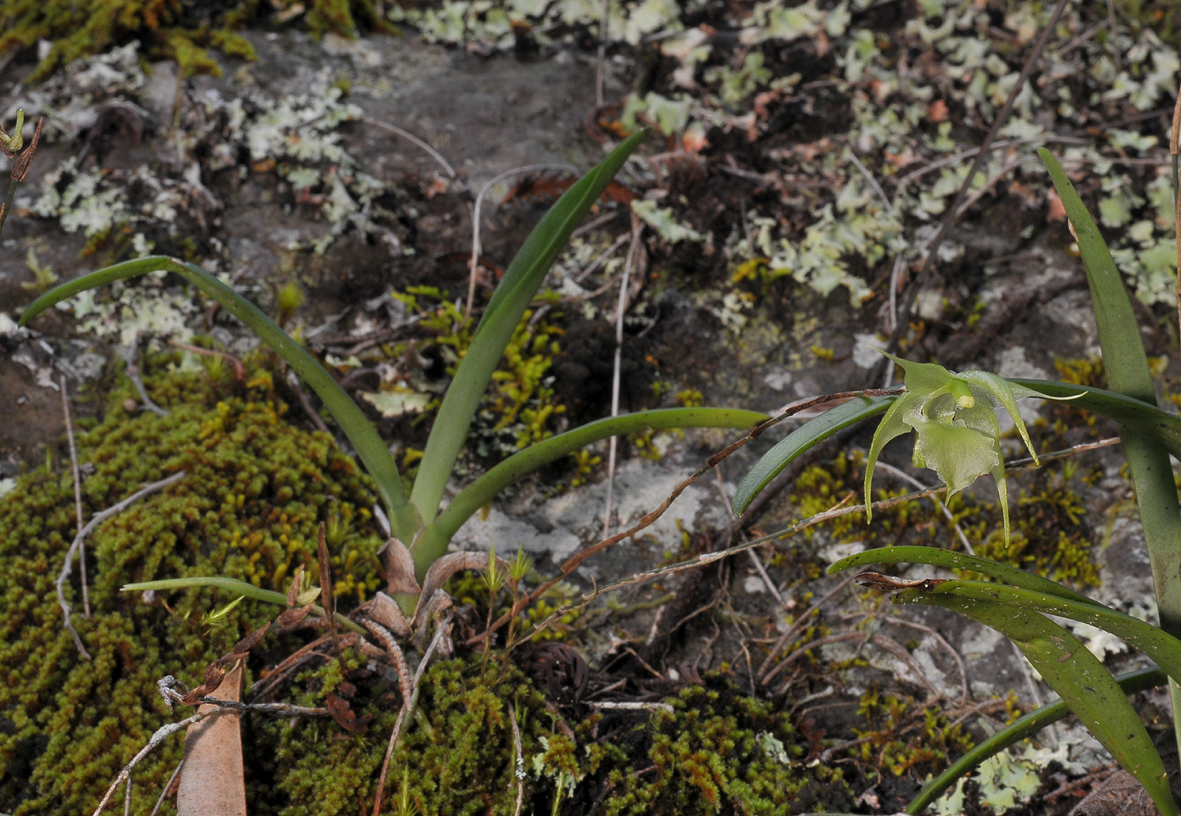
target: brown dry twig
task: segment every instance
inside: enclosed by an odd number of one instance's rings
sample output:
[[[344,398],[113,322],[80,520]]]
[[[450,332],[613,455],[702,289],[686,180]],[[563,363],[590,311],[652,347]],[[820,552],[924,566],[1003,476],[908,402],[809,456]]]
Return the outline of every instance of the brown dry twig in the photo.
[[[363,619],[362,623],[378,638],[387,649],[397,669],[403,702],[391,734],[383,761],[374,802],[373,815],[379,816],[390,760],[404,724],[411,718],[418,693],[419,683],[428,666],[431,657],[445,637],[449,637],[452,617],[448,616],[439,626],[428,648],[424,651],[416,672],[411,679],[404,656],[396,641],[384,627],[371,620]]]

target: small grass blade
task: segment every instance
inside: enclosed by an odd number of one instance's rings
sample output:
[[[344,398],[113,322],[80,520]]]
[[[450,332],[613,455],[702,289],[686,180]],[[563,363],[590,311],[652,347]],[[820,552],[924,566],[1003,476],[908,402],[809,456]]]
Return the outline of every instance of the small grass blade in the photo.
[[[249,327],[262,341],[276,351],[317,394],[344,431],[375,482],[381,499],[389,511],[395,535],[404,540],[411,540],[419,525],[413,506],[406,500],[396,465],[386,445],[358,407],[316,360],[267,316],[240,294],[200,267],[167,257],[151,256],[114,265],[71,280],[38,297],[25,311],[20,320],[21,327],[45,309],[82,291],[126,278],[162,270],[180,274]]]
[[[972,570],[1002,583],[1084,604],[1106,608],[1086,596],[1043,577],[993,560],[931,547],[911,546],[893,546],[872,549],[838,560],[827,569],[829,575],[849,569],[878,564],[919,563],[951,569]]]
[[[121,591],[158,591],[195,588],[211,586],[254,599],[276,604],[283,607],[287,607],[287,597],[283,593],[259,588],[240,580],[222,577],[191,577],[127,584],[121,587]],[[334,617],[338,625],[343,626],[359,634],[366,634],[367,630],[337,612]],[[320,617],[327,617],[324,609],[318,605],[312,607],[312,613]]]
[[[631,153],[648,134],[646,129],[635,133],[613,150],[606,159],[566,191],[530,234],[510,265],[492,297],[467,351],[444,398],[429,435],[410,500],[427,525],[436,518],[444,490],[479,403],[514,331],[556,257],[591,206],[605,189]],[[416,553],[416,564],[426,569]]]
[[[510,457],[490,470],[462,491],[420,536],[418,556],[425,564],[442,555],[452,537],[469,517],[490,501],[504,488],[516,482],[524,475],[596,441],[613,436],[647,430],[665,430],[679,428],[707,427],[745,429],[767,419],[765,414],[735,409],[707,408],[674,408],[638,412],[596,421],[538,443]]]
[[[1023,716],[971,749],[929,783],[923,789],[906,807],[905,813],[914,815],[919,814],[960,778],[986,760],[1056,722],[1070,715],[1071,711],[1064,701],[1060,700],[1039,708]],[[1157,687],[1167,682],[1167,675],[1160,668],[1150,668],[1124,674],[1115,678],[1124,694],[1129,695],[1151,688]]]
[[[1163,763],[1135,710],[1116,681],[1097,658],[1067,630],[1033,610],[960,596],[950,591],[940,591],[949,584],[941,584],[928,591],[905,590],[896,597],[897,603],[919,603],[953,610],[995,629],[1013,640],[1046,681],[1117,761],[1143,785],[1164,816],[1179,816],[1171,795]]]
[[[823,414],[799,427],[762,456],[742,480],[732,500],[732,508],[735,514],[742,514],[749,505],[786,466],[817,444],[827,439],[837,432],[858,422],[884,412],[897,398],[896,396],[855,398],[827,411]]]

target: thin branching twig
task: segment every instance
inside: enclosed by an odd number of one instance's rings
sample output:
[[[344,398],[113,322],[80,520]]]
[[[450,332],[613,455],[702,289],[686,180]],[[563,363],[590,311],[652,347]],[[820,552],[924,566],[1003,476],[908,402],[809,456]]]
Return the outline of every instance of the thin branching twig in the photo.
[[[168,796],[169,791],[182,771],[185,761],[183,757],[177,765],[169,779],[164,786],[158,799],[149,816],[157,816],[164,803]]]
[[[70,575],[72,561],[89,533],[104,521],[120,513],[140,499],[146,496],[170,486],[185,477],[186,473],[182,470],[162,480],[146,485],[138,491],[115,505],[95,515],[77,534],[66,554],[62,568],[55,585],[58,600],[64,616],[63,624],[70,632],[77,648],[82,657],[87,660],[92,659],[71,622],[71,609],[64,595],[64,586]]]
[[[423,655],[416,673],[411,677],[403,652],[390,632],[376,622],[368,619],[362,619],[361,623],[379,640],[386,649],[395,666],[403,699],[401,708],[394,725],[383,761],[374,802],[373,815],[379,816],[390,762],[404,723],[411,717],[417,693],[418,683],[427,666],[432,655],[450,627],[450,618],[447,618],[439,627],[433,640]]]
[[[431,156],[443,169],[451,179],[457,178],[457,173],[441,154],[424,141],[405,130],[389,123],[369,117],[361,117],[364,123],[386,130],[413,143]]]
[[[514,816],[520,816],[523,804],[524,782],[527,777],[525,770],[521,737],[515,713],[515,706],[509,704],[508,711],[514,742],[514,775],[516,780],[517,794]]]
[[[643,229],[643,222],[637,217],[633,216],[631,235],[631,244],[625,261],[616,311],[616,343],[614,353],[612,387],[611,416],[618,417],[622,360],[623,326],[631,270],[635,262]],[[618,436],[612,435],[609,441],[608,471],[603,526],[603,537],[610,537],[612,505]]]
[[[658,520],[687,488],[719,463],[775,425],[797,414],[824,403],[842,401],[858,397],[898,395],[899,390],[870,389],[823,395],[794,405],[755,426],[743,437],[713,456],[697,471],[676,485],[664,502],[628,529],[601,540],[596,544],[580,551],[565,561],[559,569],[559,574],[515,602],[511,610],[500,617],[490,628],[494,631],[504,625],[514,616],[575,570],[585,560],[638,533]],[[769,540],[771,536],[717,553],[706,554],[700,557],[713,560]],[[696,560],[690,566],[698,565]]]
[[[99,816],[121,783],[129,779],[131,771],[141,761],[158,745],[171,735],[186,728],[190,725],[199,722],[212,714],[213,710],[198,712],[184,720],[163,726],[155,732],[148,742],[119,773],[94,812],[93,816]]]
[[[84,525],[79,467],[68,398],[67,377],[63,374],[60,379],[62,403],[70,456],[75,499],[76,519],[76,530],[81,530]],[[78,554],[84,617],[90,617],[90,610],[86,561],[86,549],[84,543],[79,549]]]

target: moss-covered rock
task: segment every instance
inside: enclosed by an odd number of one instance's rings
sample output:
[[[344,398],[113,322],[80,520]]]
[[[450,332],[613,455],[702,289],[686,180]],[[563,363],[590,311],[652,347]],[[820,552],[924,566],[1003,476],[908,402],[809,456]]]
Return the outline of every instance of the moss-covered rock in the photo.
[[[255,59],[254,47],[235,31],[273,11],[272,4],[253,0],[214,4],[197,3],[186,0],[82,0],[14,0],[0,7],[0,23],[5,31],[0,37],[0,52],[45,41],[53,44],[38,66],[34,78],[44,78],[60,65],[137,40],[152,59],[175,59],[186,77],[199,73],[220,74],[220,69],[205,49],[211,47],[231,56]],[[316,36],[331,32],[353,37],[359,22],[379,30],[392,31],[392,27],[381,18],[373,0],[310,0],[305,16],[293,1],[281,4],[284,10],[299,11],[308,29]]]
[[[644,750],[609,771],[608,780],[611,790],[603,811],[614,816],[688,816],[714,814],[781,814],[850,809],[854,800],[839,771],[810,760],[806,741],[792,725],[790,716],[766,701],[740,695],[723,676],[714,675],[702,686],[689,686],[668,700],[673,711],[657,711],[644,733]],[[611,758],[603,758],[606,768],[615,764]]]
[[[214,588],[148,595],[119,592],[124,583],[190,576],[226,575],[281,592],[300,563],[316,574],[317,524],[327,521],[335,588],[343,604],[369,596],[379,583],[369,481],[327,435],[308,433],[286,423],[263,369],[245,387],[192,372],[147,376],[149,394],[169,414],[129,413],[121,406],[131,392],[116,390],[104,420],[79,438],[79,459],[91,471],[81,486],[87,519],[149,483],[183,470],[184,479],[99,525],[88,539],[91,617],[83,617],[77,580],[66,587],[75,625],[93,660],[84,660],[66,629],[53,586],[76,528],[69,462],[52,463],[20,479],[17,488],[0,499],[0,571],[5,577],[0,615],[0,811],[16,814],[90,812],[121,768],[161,725],[177,719],[156,693],[158,679],[170,674],[195,687],[209,662],[276,615],[276,608],[245,600],[214,620],[205,614],[234,600]],[[851,800],[839,772],[804,761],[806,750],[789,717],[765,702],[740,696],[722,675],[670,699],[674,712],[593,714],[579,724],[570,708],[561,714],[505,655],[467,653],[429,666],[420,687],[416,716],[406,725],[387,772],[385,812],[444,816],[515,813],[520,795],[528,811],[582,813],[596,801],[611,814],[789,813],[845,805]],[[370,725],[351,734],[329,719],[278,720],[260,714],[243,720],[250,812],[280,816],[334,816],[370,812],[390,732],[401,703],[399,684],[389,667],[346,648],[339,659],[318,660],[283,686],[281,698],[303,705],[323,705],[326,694],[352,684],[350,707]],[[183,741],[176,737],[159,747],[134,773],[133,809],[147,813],[180,758]],[[253,673],[279,662],[304,642],[282,634],[269,636],[248,666]],[[522,737],[519,757],[515,748],[510,706]]]
[[[149,483],[184,469],[186,478],[99,525],[86,543],[92,616],[82,618],[77,579],[66,589],[75,625],[94,661],[83,660],[65,628],[53,585],[76,529],[72,482],[68,462],[27,475],[0,502],[0,571],[4,576],[0,622],[0,811],[15,813],[76,813],[91,810],[118,771],[161,724],[172,719],[155,690],[157,680],[170,673],[195,686],[207,665],[244,634],[274,617],[274,608],[247,600],[228,613],[216,629],[202,622],[203,612],[233,600],[217,590],[193,590],[148,598],[119,591],[128,582],[201,575],[231,576],[271,589],[285,589],[284,579],[301,562],[315,572],[317,524],[332,517],[352,521],[352,535],[338,535],[332,563],[340,597],[359,596],[377,585],[375,550],[380,542],[366,522],[373,499],[366,477],[327,435],[306,433],[283,421],[284,408],[257,387],[247,396],[218,396],[202,374],[172,374],[148,380],[150,396],[170,414],[127,414],[120,405],[127,393],[116,394],[104,422],[79,438],[79,460],[95,468],[81,486],[86,519]],[[182,744],[177,739],[140,766],[134,795],[137,809],[147,812],[178,759]]]

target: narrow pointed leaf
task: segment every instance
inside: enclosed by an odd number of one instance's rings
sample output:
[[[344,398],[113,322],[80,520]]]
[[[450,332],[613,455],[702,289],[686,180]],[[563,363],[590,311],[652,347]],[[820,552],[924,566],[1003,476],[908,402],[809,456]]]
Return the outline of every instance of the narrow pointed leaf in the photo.
[[[970,750],[925,786],[921,792],[906,807],[905,814],[919,814],[962,776],[970,772],[984,761],[1070,715],[1070,708],[1062,699],[1038,708],[1013,722]],[[1123,674],[1115,678],[1124,694],[1129,695],[1167,683],[1167,675],[1159,668],[1149,668]]]
[[[864,481],[864,501],[867,524],[872,520],[872,480],[877,460],[885,446],[896,437],[911,432],[912,428],[903,421],[903,417],[921,398],[912,392],[897,398],[884,398],[892,401],[874,434],[867,456]],[[914,450],[915,456],[921,456],[921,449],[915,446]]]
[[[767,419],[766,415],[743,410],[714,408],[677,408],[638,412],[596,421],[538,443],[510,457],[490,470],[462,491],[423,533],[419,543],[419,556],[424,561],[432,560],[444,552],[451,538],[469,517],[490,501],[504,488],[516,482],[524,475],[596,441],[613,436],[647,430],[665,430],[677,428],[706,427],[745,429]]]
[[[937,586],[933,593],[1027,609],[1085,623],[1110,633],[1146,654],[1172,677],[1181,681],[1181,641],[1155,626],[1095,602],[1081,602],[1033,590],[974,581],[948,581]],[[899,598],[906,594],[904,602],[916,599],[912,594],[902,593]]]
[[[492,297],[467,351],[444,398],[431,430],[410,500],[427,525],[436,518],[444,490],[481,398],[517,326],[556,257],[582,219],[633,151],[649,132],[645,129],[626,139],[601,163],[566,191],[532,231],[510,265]],[[429,564],[415,552],[415,560],[421,574]]]
[[[1109,390],[1155,405],[1156,396],[1136,317],[1126,288],[1098,228],[1063,171],[1050,153],[1042,148],[1039,152],[1075,231],[1091,293]],[[1181,636],[1181,549],[1181,511],[1169,454],[1148,435],[1124,425],[1120,434],[1133,480],[1153,576],[1161,627],[1173,635]],[[1176,742],[1181,748],[1181,690],[1174,683],[1170,689]]]
[[[828,568],[828,574],[875,564],[919,563],[951,569],[970,570],[987,576],[1001,583],[1031,590],[1085,604],[1099,605],[1088,597],[1043,577],[993,560],[931,547],[909,546],[893,546],[873,549],[840,559]]]
[[[254,599],[275,604],[287,608],[287,597],[282,593],[256,587],[249,583],[234,579],[222,577],[189,577],[128,584],[121,587],[121,591],[156,591],[197,588],[210,586]],[[360,634],[368,634],[366,630],[340,613],[335,613],[336,623]],[[327,616],[322,606],[312,606],[312,613],[320,617]]]
[[[946,608],[958,612],[998,631],[1012,639],[1046,681],[1118,763],[1142,784],[1164,816],[1177,816],[1178,812],[1170,792],[1163,763],[1137,714],[1112,676],[1078,639],[1066,630],[1033,610],[959,596],[942,590],[948,584],[942,584],[929,591],[907,590],[896,596],[896,603],[919,603]]]
[[[816,445],[839,431],[856,423],[885,411],[897,397],[863,397],[850,400],[805,423],[779,442],[754,465],[741,482],[732,501],[732,508],[737,515],[743,513],[754,498],[790,463]]]
[[[200,267],[167,257],[152,256],[118,264],[71,280],[45,293],[26,309],[19,322],[22,326],[45,309],[82,291],[126,278],[162,270],[181,275],[244,323],[265,343],[284,359],[304,382],[315,391],[347,436],[376,484],[380,497],[389,511],[395,535],[410,541],[418,528],[418,521],[413,508],[405,497],[396,465],[387,447],[363,413],[319,362],[246,298]]]
[[[1037,151],[1045,164],[1075,232],[1091,292],[1106,376],[1111,390],[1155,405],[1155,394],[1137,322],[1126,288],[1097,226],[1069,180],[1053,156],[1044,148]]]
[[[1174,456],[1181,459],[1181,418],[1163,411],[1155,405],[1108,390],[1091,387],[1044,380],[1015,379],[1011,382],[1050,396],[1082,395],[1070,403],[1071,406],[1101,414],[1119,423],[1123,428],[1134,431],[1148,438]]]

